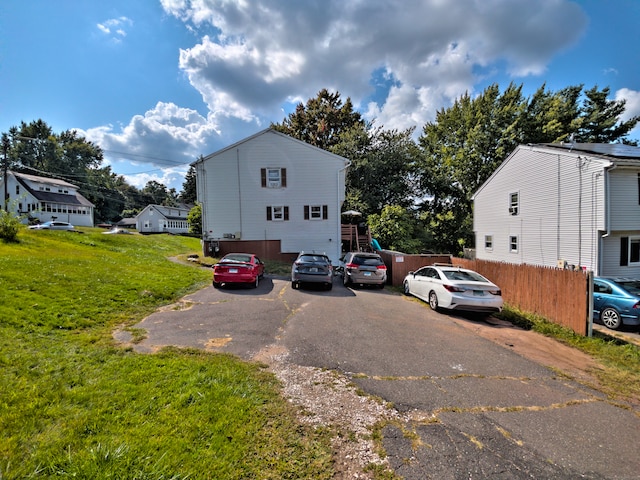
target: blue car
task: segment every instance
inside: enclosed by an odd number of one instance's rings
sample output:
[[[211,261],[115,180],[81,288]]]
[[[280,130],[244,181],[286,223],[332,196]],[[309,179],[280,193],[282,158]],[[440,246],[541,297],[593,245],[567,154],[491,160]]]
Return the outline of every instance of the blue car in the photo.
[[[607,328],[615,330],[619,328],[623,325],[640,325],[640,280],[630,279],[614,279],[598,277],[594,278],[593,313],[594,320],[600,320]]]

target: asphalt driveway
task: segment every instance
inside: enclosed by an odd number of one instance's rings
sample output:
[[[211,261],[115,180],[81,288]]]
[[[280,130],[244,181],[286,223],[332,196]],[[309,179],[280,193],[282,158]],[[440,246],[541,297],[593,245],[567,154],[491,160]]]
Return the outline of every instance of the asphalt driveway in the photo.
[[[336,280],[333,290],[308,289],[292,290],[288,280],[266,277],[257,289],[208,287],[145,319],[137,327],[147,330],[147,338],[135,348],[146,353],[170,344],[226,352],[250,361],[264,348],[275,344],[288,351],[288,361],[298,365],[334,369],[350,377],[363,390],[392,403],[399,412],[411,412],[411,422],[385,426],[383,443],[392,468],[406,479],[478,478],[541,479],[599,478],[628,479],[639,477],[640,412],[636,406],[610,403],[602,394],[534,361],[526,359],[512,349],[479,336],[468,326],[477,320],[432,312],[426,305],[388,290],[346,289]]]

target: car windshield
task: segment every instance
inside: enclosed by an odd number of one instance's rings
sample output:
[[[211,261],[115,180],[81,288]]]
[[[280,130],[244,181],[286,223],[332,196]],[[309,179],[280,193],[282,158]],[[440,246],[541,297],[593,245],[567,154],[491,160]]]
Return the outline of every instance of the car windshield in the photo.
[[[222,262],[239,262],[250,263],[251,261],[251,256],[249,255],[229,255],[224,257],[221,261]]]
[[[488,280],[475,272],[470,271],[456,270],[444,270],[443,272],[447,278],[447,279],[457,281],[467,281],[484,282],[488,282]]]
[[[618,281],[617,283],[630,293],[637,296],[640,296],[640,281],[630,280],[628,281]]]

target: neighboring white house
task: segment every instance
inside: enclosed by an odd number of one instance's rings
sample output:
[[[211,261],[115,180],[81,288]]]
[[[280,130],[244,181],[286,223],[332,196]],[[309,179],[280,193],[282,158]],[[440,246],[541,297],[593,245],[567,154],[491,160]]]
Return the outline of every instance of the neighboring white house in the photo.
[[[565,268],[583,268],[601,276],[624,276],[640,278],[640,148],[621,144],[578,144],[560,144],[522,145],[516,148],[474,195],[474,229],[476,241],[476,258],[487,260]]]
[[[166,233],[177,234],[188,233],[189,229],[189,225],[187,218],[190,208],[186,206],[173,207],[158,205],[148,205],[135,217],[137,230],[141,233]]]
[[[205,252],[213,252],[212,245],[232,240],[234,247],[259,248],[260,252],[277,250],[276,254],[296,254],[303,250],[324,251],[334,262],[338,262],[341,252],[341,208],[345,195],[345,172],[350,162],[346,159],[271,129],[267,129],[199,160],[193,164],[196,170],[197,197],[202,206],[202,224]],[[241,246],[237,241],[247,242]]]
[[[7,209],[24,217],[24,222],[31,221],[44,222],[54,220],[67,222],[77,226],[94,226],[94,205],[78,192],[78,187],[72,184],[62,180],[8,171],[6,189],[7,197]],[[4,177],[0,182],[0,192],[5,192]]]

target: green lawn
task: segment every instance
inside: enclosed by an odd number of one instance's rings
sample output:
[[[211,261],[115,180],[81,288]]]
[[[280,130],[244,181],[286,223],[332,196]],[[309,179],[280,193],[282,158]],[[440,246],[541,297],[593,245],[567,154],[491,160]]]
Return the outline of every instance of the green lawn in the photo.
[[[110,334],[117,325],[132,325],[157,309],[210,282],[211,271],[198,266],[168,260],[172,257],[200,252],[199,239],[178,236],[104,235],[98,229],[83,229],[83,233],[21,230],[17,243],[0,243],[0,479],[67,477],[82,478],[172,479],[201,478],[221,479],[260,478],[322,479],[332,477],[331,451],[327,433],[300,427],[290,407],[280,395],[276,379],[258,365],[241,362],[233,357],[193,350],[166,349],[157,354],[145,355],[115,345]]]

